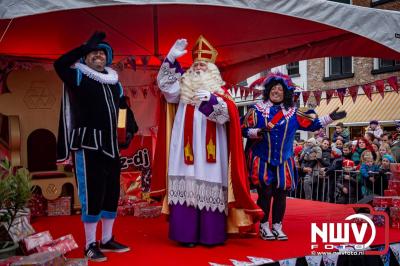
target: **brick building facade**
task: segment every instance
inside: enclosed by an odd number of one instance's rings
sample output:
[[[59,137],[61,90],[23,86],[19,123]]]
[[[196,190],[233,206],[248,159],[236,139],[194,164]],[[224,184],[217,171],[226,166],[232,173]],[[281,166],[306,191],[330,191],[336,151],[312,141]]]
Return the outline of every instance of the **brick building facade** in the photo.
[[[350,87],[356,85],[361,85],[394,76],[399,76],[400,72],[400,62],[389,58],[381,59],[354,57],[343,58],[320,58],[307,61],[307,86],[308,90],[323,90]],[[393,123],[391,123],[392,119],[400,120],[400,111],[397,114],[391,113],[391,116],[379,117],[379,112],[369,116],[368,111],[370,107],[369,102],[364,100],[358,101],[353,105],[365,105],[361,107],[352,107],[353,103],[348,103],[343,105],[354,109],[351,111],[365,112],[364,118],[358,118],[359,121],[344,121],[349,126],[354,126],[353,131],[354,135],[363,134],[363,128],[369,120],[376,119],[382,121],[387,130],[391,130]],[[391,10],[400,11],[400,0],[352,0],[350,4],[372,8],[377,8]],[[400,110],[400,101],[399,95],[393,92],[385,93],[385,99],[378,107],[387,105],[388,100],[392,100],[391,104],[397,105],[397,109]],[[328,106],[316,108],[322,113],[327,112],[336,107],[332,102]],[[359,99],[365,96],[360,88],[359,93]],[[314,99],[311,98],[309,102],[311,106],[315,105]],[[378,101],[382,99],[373,95],[372,99]],[[335,103],[340,105],[339,100]],[[336,2],[347,2],[345,0]],[[351,101],[350,98],[345,100]],[[320,103],[323,105],[324,100]],[[348,4],[351,1],[347,0]]]

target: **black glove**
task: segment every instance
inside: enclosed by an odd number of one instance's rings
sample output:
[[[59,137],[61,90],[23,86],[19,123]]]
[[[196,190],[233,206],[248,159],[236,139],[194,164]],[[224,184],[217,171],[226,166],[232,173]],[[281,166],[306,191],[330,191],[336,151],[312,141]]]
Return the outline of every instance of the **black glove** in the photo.
[[[100,31],[96,31],[88,40],[85,44],[85,45],[88,50],[92,50],[96,48],[99,43],[105,39],[106,35],[104,32]]]
[[[259,136],[263,136],[270,130],[266,127],[262,127],[264,128],[261,128],[261,130],[257,132],[258,137]]]
[[[345,118],[347,114],[346,111],[339,111],[338,113],[339,107],[337,107],[334,111],[329,114],[330,118],[333,120],[339,120]]]
[[[127,109],[128,107],[127,102],[127,98],[126,96],[122,96],[120,99],[119,106],[121,109]]]

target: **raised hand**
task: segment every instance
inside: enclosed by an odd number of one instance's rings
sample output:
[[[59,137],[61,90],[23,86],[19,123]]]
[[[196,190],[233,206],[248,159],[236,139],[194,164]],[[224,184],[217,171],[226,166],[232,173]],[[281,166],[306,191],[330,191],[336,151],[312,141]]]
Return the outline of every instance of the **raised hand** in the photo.
[[[339,108],[338,106],[334,111],[329,114],[330,118],[333,120],[339,120],[345,118],[347,115],[346,111],[339,111],[338,112]]]
[[[182,56],[187,53],[187,52],[186,48],[188,44],[186,39],[178,39],[171,48],[167,56],[167,59],[172,63],[174,63],[176,59]]]
[[[205,90],[198,90],[194,95],[193,100],[197,102],[204,101],[209,101],[211,96],[211,93],[209,91]]]
[[[88,40],[86,43],[86,45],[89,49],[93,49],[96,48],[99,43],[105,39],[106,35],[104,32],[100,31],[96,31]]]

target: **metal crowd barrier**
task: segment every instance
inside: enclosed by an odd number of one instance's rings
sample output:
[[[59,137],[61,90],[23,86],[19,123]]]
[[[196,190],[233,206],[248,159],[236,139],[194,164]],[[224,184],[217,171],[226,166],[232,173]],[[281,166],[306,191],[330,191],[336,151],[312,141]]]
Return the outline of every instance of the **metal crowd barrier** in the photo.
[[[299,177],[299,181],[296,189],[289,194],[290,197],[315,200],[327,202],[347,204],[345,203],[355,203],[367,195],[384,195],[385,186],[386,186],[390,176],[380,176],[378,172],[371,172],[369,177],[374,177],[375,181],[368,184],[372,184],[372,190],[367,184],[367,180],[364,180],[361,176],[360,171],[350,171],[336,170],[333,175],[326,175],[325,172],[319,172],[311,177],[311,184],[305,184],[305,175]],[[311,196],[310,193],[309,186],[311,185]],[[347,194],[345,193],[343,188],[346,188]]]

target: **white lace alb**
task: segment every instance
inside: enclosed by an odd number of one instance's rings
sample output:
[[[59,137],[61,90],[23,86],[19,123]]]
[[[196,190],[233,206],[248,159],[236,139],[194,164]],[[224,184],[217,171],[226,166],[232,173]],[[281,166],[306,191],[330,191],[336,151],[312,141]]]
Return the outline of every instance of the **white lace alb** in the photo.
[[[179,202],[182,206],[185,202],[187,206],[193,206],[201,210],[205,208],[207,210],[223,212],[227,213],[227,188],[222,186],[221,184],[214,183],[190,178],[186,178],[182,176],[169,176],[169,192],[168,203],[176,205]]]

